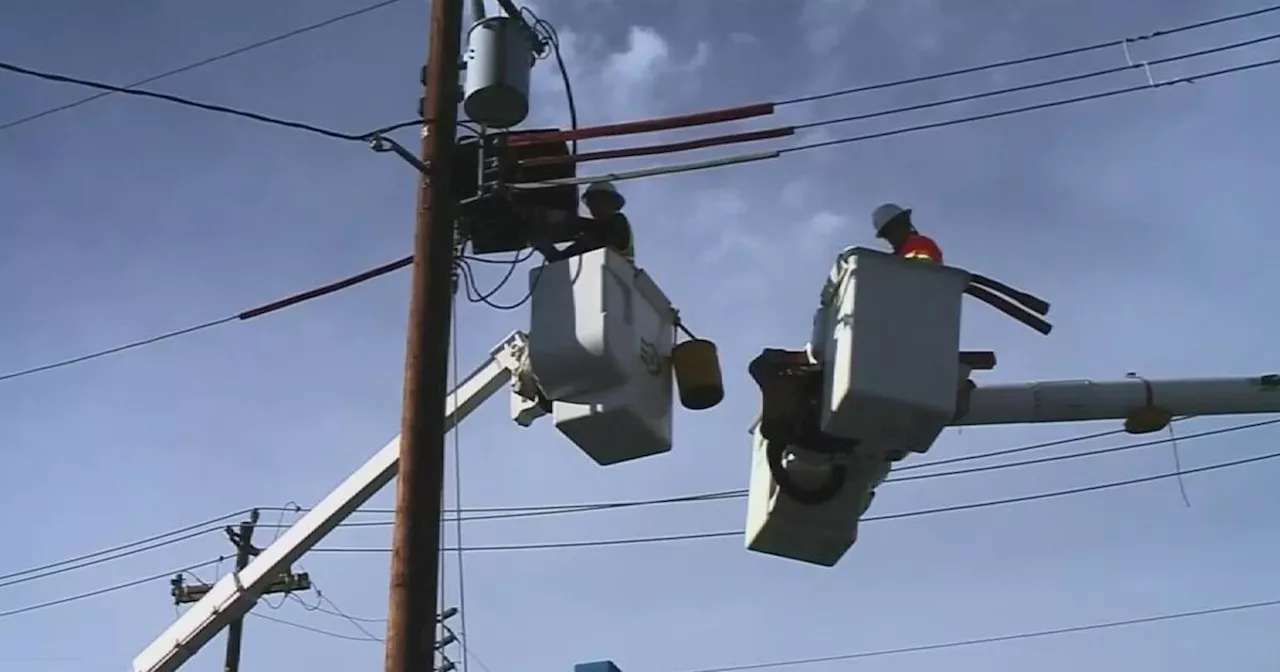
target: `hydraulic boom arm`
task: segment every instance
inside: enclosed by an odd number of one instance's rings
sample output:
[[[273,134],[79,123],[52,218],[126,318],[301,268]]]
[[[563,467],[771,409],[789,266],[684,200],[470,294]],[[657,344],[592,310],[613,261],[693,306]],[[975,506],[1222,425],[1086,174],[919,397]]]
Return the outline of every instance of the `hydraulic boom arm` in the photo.
[[[1157,409],[1171,416],[1191,416],[1280,413],[1280,375],[1272,374],[1252,377],[1149,380],[1135,376],[1109,381],[1075,380],[980,386],[970,392],[967,411],[951,424],[957,425],[983,425],[1068,422],[1126,418],[1135,411],[1147,408]]]
[[[399,437],[396,437],[255,558],[245,569],[225,576],[133,660],[134,672],[171,672],[180,666],[227,625],[248,612],[269,584],[396,476],[399,454]],[[520,359],[528,343],[525,333],[515,332],[491,352],[489,360],[475,371],[450,394],[446,406],[446,429],[451,429],[502,388],[520,369]]]

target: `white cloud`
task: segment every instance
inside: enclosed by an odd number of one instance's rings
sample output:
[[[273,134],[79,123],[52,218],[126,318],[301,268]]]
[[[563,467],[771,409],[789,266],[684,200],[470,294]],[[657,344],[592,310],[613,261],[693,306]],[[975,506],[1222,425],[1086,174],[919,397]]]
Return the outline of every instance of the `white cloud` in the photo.
[[[625,49],[611,50],[599,33],[586,37],[567,26],[560,26],[561,53],[567,64],[583,124],[606,123],[660,114],[664,107],[691,91],[711,57],[709,44],[700,42],[686,58],[679,56],[665,37],[652,27],[632,26],[628,31]],[[533,77],[533,96],[546,101],[564,95],[560,74],[554,64],[545,62],[536,65]],[[556,120],[562,120],[562,113],[553,113]]]
[[[844,36],[846,28],[867,9],[867,0],[805,0],[800,15],[800,22],[805,38],[806,45],[810,52],[816,55],[829,53],[836,47]]]

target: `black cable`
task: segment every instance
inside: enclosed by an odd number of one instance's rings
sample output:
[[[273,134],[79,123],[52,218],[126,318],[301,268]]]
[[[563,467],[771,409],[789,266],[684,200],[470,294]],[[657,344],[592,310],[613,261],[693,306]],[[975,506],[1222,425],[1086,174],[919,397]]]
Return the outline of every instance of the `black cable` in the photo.
[[[0,581],[0,588],[4,588],[41,579],[64,574],[90,567],[156,550],[165,547],[204,536],[223,529],[217,526],[188,533],[173,538],[137,547],[114,554],[101,556],[81,562],[43,571],[27,570],[20,573],[24,576]]]
[[[513,278],[518,266],[533,257],[535,250],[515,250],[513,258],[505,261],[485,259],[468,255],[459,256],[455,262],[461,274],[466,296],[471,303],[481,303],[500,310],[510,310],[523,305],[523,301],[512,306],[505,306],[493,303],[492,298]],[[483,292],[478,289],[473,270],[469,264],[473,261],[480,261],[484,263],[490,263],[503,264],[507,266],[504,276],[493,289]]]
[[[987,98],[1072,83],[1145,68],[1226,52],[1280,39],[1280,33],[1272,33],[1265,36],[1157,59],[1035,82],[918,104],[806,123],[794,126],[795,131],[889,116]],[[1149,84],[1142,88],[1151,88],[1153,84]]]
[[[458,515],[456,509],[450,521],[475,522],[489,520],[501,520],[672,504],[740,499],[748,495],[747,489],[734,489],[707,493],[652,499],[535,507],[494,507],[468,510],[472,512],[489,512]],[[928,479],[985,472],[1102,455],[1171,443],[1172,439],[1167,438],[1067,454],[973,468],[886,479],[885,483]],[[938,461],[931,463],[895,467],[894,472],[964,461],[977,460],[1057,446],[1122,432],[1103,432]],[[1280,424],[1280,418],[1236,425],[1182,436],[1178,440],[1191,440]],[[343,523],[342,527],[379,527],[391,525],[391,521],[356,521]],[[393,510],[361,510],[362,513],[393,513]]]
[[[462,651],[462,672],[469,672],[469,648],[468,644],[469,630],[467,622],[468,608],[466,597],[465,556],[462,550],[456,551],[459,630],[454,636]],[[451,341],[452,395],[454,408],[458,407],[458,394],[457,389],[460,383],[459,324],[456,301],[452,306],[453,313]],[[453,492],[455,509],[461,509],[463,501],[463,484],[461,462],[462,451],[460,426],[455,424],[452,431],[454,457],[453,462],[454,485]],[[454,526],[456,546],[459,550],[464,546],[462,521],[458,520]],[[441,601],[440,607],[444,606],[443,602],[445,583],[444,571],[445,557],[441,553],[441,575],[439,580]],[[516,264],[512,264],[509,273],[514,269]],[[441,626],[447,628],[442,619]]]
[[[532,20],[530,24],[542,31],[546,40],[552,49],[565,91],[571,130],[577,131],[579,127],[579,121],[572,84],[562,52],[558,33],[553,25],[537,16],[532,10],[526,8],[521,11],[526,12]],[[571,142],[571,155],[578,155],[578,141],[576,137]]]
[[[833,662],[939,650],[1054,636],[1183,619],[1280,606],[1280,599],[1204,609],[1176,612],[1152,616],[1003,635],[889,649],[884,649],[826,656],[795,659],[765,663],[759,663],[692,670],[687,672],[745,672],[753,670],[769,669],[827,662]]]
[[[220,557],[213,560],[187,566],[127,582],[54,600],[0,612],[0,618],[8,617],[31,612],[82,600],[164,579],[168,579],[175,575],[216,564],[225,561],[226,557]]]
[[[0,375],[0,382],[77,364],[133,349],[158,343],[165,340],[206,330],[237,320],[237,316],[230,316],[161,334],[125,344],[51,363],[11,372]]]
[[[306,631],[338,639],[361,642],[378,642],[379,640],[366,637],[357,637],[334,632],[286,620],[256,612],[250,611],[249,615],[268,621]]]
[[[986,472],[1103,455],[1156,446],[1166,445],[1177,442],[1170,437],[1073,453],[969,468],[891,478],[887,478],[885,482],[903,482]],[[1280,424],[1280,418],[1203,431],[1179,437],[1176,440],[1188,440],[1215,436]]]
[[[329,598],[317,589],[320,600],[330,605],[332,612],[326,610],[325,613],[332,613],[347,621],[367,638],[372,641],[379,642],[383,642],[382,638],[370,632],[362,625],[361,620],[348,615],[344,612]]]
[[[314,607],[308,607],[308,610],[315,611],[329,615],[368,624],[385,624],[388,618],[359,617],[327,609],[318,605]]]
[[[1228,68],[1221,69],[1152,84],[1144,84],[1135,86],[1051,101],[1043,103],[943,121],[900,128],[892,130],[818,142],[781,149],[778,153],[783,154],[871,140],[945,127],[958,125],[1091,101],[1182,83],[1192,83],[1212,78],[1280,64],[1280,59],[1271,59]]]
[[[296,294],[225,317],[113,347],[50,363],[7,373],[0,374],[0,382],[22,377],[85,362],[129,350],[149,345],[180,336],[187,335],[237,321],[244,321],[266,315],[313,299],[322,297],[412,265],[413,257],[409,256],[321,287]]]
[[[1121,47],[1128,44],[1200,29],[1216,25],[1255,17],[1280,10],[1280,3],[1262,8],[1156,31],[1144,35],[1117,40],[1113,40],[1027,57],[1016,58],[926,75],[855,87],[778,101],[773,104],[779,106],[809,102],[920,83],[1054,59],[1111,48]]]
[[[342,14],[255,42],[136,81],[122,88],[131,89],[187,72],[332,25],[352,19],[388,6],[402,2],[404,0],[384,0],[374,4]],[[0,124],[0,131],[9,129],[61,112],[72,109],[111,95],[117,91],[105,91]]]
[[[334,139],[365,142],[378,133],[376,132],[353,134],[336,131],[306,123],[279,118],[217,104],[205,103],[169,94],[134,88],[113,85],[102,82],[36,70],[0,61],[0,70],[50,81],[78,85],[110,93],[116,93],[160,100],[205,111],[229,115],[280,127],[305,131]]]
[[[220,524],[227,520],[236,518],[246,514],[249,509],[243,509],[197,523],[127,543],[84,554],[70,558],[0,575],[0,581],[8,581],[22,577],[80,563],[164,540],[173,537],[190,533],[205,534],[212,530],[221,529]]]
[[[512,304],[500,304],[493,301],[492,297],[506,285],[512,278],[518,265],[526,261],[533,256],[534,251],[530,250],[522,257],[520,251],[516,251],[516,258],[506,261],[487,260],[468,256],[460,257],[456,262],[458,266],[468,300],[474,303],[481,303],[496,310],[507,311],[517,310],[530,301],[536,288],[540,275],[535,277],[525,295],[518,301]],[[482,261],[488,263],[497,263],[508,264],[507,270],[502,280],[491,290],[487,292],[480,292],[477,288],[473,270],[469,265],[471,261]],[[541,265],[546,266],[545,258]]]
[[[1095,492],[1218,470],[1280,458],[1280,451],[1263,455],[1189,469],[1180,470],[1142,477],[1029,495],[881,515],[862,517],[862,523],[910,518],[973,510]],[[465,552],[521,551],[618,546],[733,537],[743,535],[745,530],[735,530],[690,534],[548,543],[475,546],[461,549]],[[313,549],[313,552],[342,553],[387,553],[390,549],[371,547],[323,547]],[[452,552],[457,549],[445,549]]]
[[[11,573],[0,575],[0,588],[60,574],[138,554],[198,537],[221,529],[219,523],[246,514],[246,509],[125,544]],[[589,512],[659,505],[739,499],[748,495],[744,488],[709,493],[639,500],[532,507],[491,507],[468,509],[455,508],[449,522],[468,522],[535,517],[571,513]],[[1169,438],[1062,455],[975,468],[888,479],[887,482],[968,474],[1099,455],[1169,443]],[[895,470],[982,459],[1046,448],[1105,436],[1118,432],[1101,432],[1062,439],[916,465],[905,465]],[[1191,440],[1279,424],[1280,418],[1214,429],[1183,436],[1179,440]],[[356,521],[343,523],[342,527],[383,527],[392,523],[385,521]],[[295,505],[287,507],[265,507],[262,511],[299,512],[308,510]],[[362,513],[388,513],[392,511],[373,509]],[[280,521],[274,527],[282,529],[289,527]],[[466,515],[467,511],[481,513]],[[259,527],[273,527],[267,523]]]

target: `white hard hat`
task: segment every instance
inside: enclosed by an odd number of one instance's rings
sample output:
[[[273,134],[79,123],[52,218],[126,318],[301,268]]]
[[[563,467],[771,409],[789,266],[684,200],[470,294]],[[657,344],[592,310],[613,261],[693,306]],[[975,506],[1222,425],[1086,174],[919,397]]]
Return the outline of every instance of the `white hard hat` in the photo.
[[[615,199],[616,207],[620,208],[625,205],[625,199],[612,182],[606,181],[591,183],[584,191],[582,198],[584,202],[593,194],[610,194]]]
[[[889,222],[902,215],[910,216],[911,210],[892,203],[886,203],[878,207],[874,210],[872,215],[873,225],[877,235],[880,235],[881,231]]]

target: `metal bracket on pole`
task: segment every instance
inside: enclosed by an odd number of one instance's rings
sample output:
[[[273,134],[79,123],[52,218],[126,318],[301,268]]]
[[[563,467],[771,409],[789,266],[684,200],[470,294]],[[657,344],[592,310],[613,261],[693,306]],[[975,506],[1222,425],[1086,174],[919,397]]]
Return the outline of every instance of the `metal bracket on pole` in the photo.
[[[393,152],[414,167],[425,176],[430,176],[430,166],[397,142],[384,136],[374,136],[370,141],[371,149],[376,152]]]

